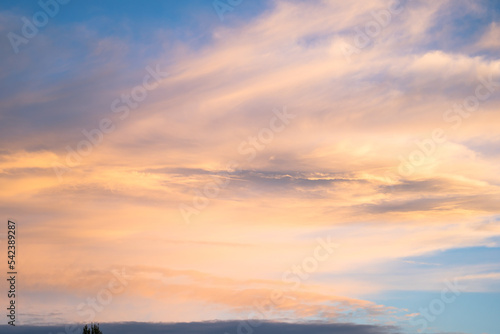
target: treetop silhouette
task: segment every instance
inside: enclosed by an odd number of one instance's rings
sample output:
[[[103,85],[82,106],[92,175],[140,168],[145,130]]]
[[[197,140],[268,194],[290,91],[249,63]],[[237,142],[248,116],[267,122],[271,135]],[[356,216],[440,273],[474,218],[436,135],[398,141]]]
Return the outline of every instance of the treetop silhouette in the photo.
[[[81,334],[103,334],[101,330],[99,329],[99,325],[97,324],[91,324],[90,327],[87,325],[83,328],[83,333]]]

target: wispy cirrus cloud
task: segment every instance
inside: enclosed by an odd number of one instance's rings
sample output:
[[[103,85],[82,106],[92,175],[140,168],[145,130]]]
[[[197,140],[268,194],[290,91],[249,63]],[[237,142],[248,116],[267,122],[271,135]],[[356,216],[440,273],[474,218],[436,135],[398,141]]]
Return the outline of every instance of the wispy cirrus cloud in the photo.
[[[405,1],[403,10],[373,39],[373,43],[347,60],[341,48],[380,11],[387,8],[386,1],[343,2],[272,1],[258,15],[221,24],[209,6],[217,24],[210,23],[205,31],[179,31],[168,26],[145,25],[137,34],[105,34],[99,28],[107,21],[52,23],[18,57],[2,52],[0,132],[0,177],[2,209],[14,212],[25,225],[25,251],[36,255],[25,260],[28,295],[42,307],[45,296],[60,285],[54,306],[43,306],[45,314],[76,304],[106,280],[106,270],[113,265],[130,265],[140,277],[121,298],[138,301],[141,320],[161,321],[167,312],[173,322],[242,317],[252,306],[252,296],[263,296],[279,283],[282,272],[308,254],[315,237],[332,234],[343,247],[303,284],[308,288],[290,294],[290,302],[277,313],[313,320],[326,313],[331,320],[361,321],[376,313],[380,322],[391,323],[392,307],[368,301],[371,296],[390,290],[437,289],[441,280],[459,275],[477,283],[492,278],[497,269],[463,265],[452,268],[421,257],[444,250],[490,245],[500,232],[492,217],[498,215],[498,108],[500,88],[500,60],[494,54],[497,22],[486,15],[487,4],[480,1]],[[52,170],[53,162],[65,162],[68,147],[83,139],[81,130],[94,128],[104,116],[117,120],[110,103],[142,82],[146,65],[157,64],[170,75],[95,149],[59,181]],[[193,200],[196,191],[225,171],[228,161],[240,161],[240,170],[223,174],[232,180],[188,226],[184,225],[177,207]],[[284,105],[297,117],[251,160],[239,152],[239,144],[247,142],[269,123],[273,108]],[[441,128],[446,137],[410,176],[397,174],[401,161],[426,144],[435,128]],[[474,94],[481,83],[491,94],[474,113],[452,108]],[[139,313],[135,308],[119,307],[101,314],[103,322],[125,320]],[[17,14],[1,11],[2,33],[16,26]],[[65,274],[43,277],[55,256]],[[471,35],[456,33],[460,22],[470,22]],[[74,319],[71,311],[56,319]],[[491,283],[484,290],[494,292],[499,288]],[[75,284],[83,276],[86,284]]]

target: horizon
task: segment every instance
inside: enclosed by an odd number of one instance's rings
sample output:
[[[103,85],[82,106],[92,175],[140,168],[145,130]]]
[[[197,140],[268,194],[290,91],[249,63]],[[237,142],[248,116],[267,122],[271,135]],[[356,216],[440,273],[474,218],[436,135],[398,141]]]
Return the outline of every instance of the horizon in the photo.
[[[107,334],[123,333],[124,334],[142,332],[153,333],[198,333],[201,331],[208,334],[213,333],[245,333],[249,334],[254,332],[251,325],[243,325],[242,320],[234,320],[232,321],[215,321],[180,323],[148,323],[134,322],[104,323],[99,325],[100,329]],[[255,330],[263,334],[280,332],[303,333],[319,334],[328,333],[361,334],[379,334],[396,333],[394,327],[387,326],[383,326],[344,324],[318,324],[270,322],[262,322]],[[0,325],[0,328],[6,329],[6,333],[33,334],[45,333],[54,334],[73,334],[80,333],[83,326],[75,326],[73,323],[66,326],[61,325],[47,326],[22,326],[18,329],[11,326]]]

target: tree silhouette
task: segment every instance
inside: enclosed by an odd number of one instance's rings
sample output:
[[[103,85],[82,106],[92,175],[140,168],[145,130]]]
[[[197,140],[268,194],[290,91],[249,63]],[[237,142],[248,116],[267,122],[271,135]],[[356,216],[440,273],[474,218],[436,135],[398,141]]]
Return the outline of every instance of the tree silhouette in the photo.
[[[90,327],[86,325],[84,326],[83,330],[83,334],[103,334],[101,330],[99,329],[99,325],[97,324],[91,324]]]

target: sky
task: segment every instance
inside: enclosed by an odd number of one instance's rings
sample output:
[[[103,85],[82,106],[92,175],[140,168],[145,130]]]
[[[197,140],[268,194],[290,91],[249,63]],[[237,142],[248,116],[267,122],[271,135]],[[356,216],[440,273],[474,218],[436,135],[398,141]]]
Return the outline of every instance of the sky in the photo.
[[[105,323],[106,333],[133,331],[140,327],[150,332],[307,333],[398,333],[495,334],[499,333],[500,281],[500,130],[500,3],[495,0],[356,0],[222,0],[150,1],[4,0],[0,5],[0,197],[2,256],[7,257],[7,220],[16,221],[17,240],[16,323],[24,333],[79,332],[64,324]],[[2,278],[1,307],[8,306],[6,279]],[[13,332],[3,315],[2,331]],[[2,264],[2,277],[7,277],[7,265]]]

